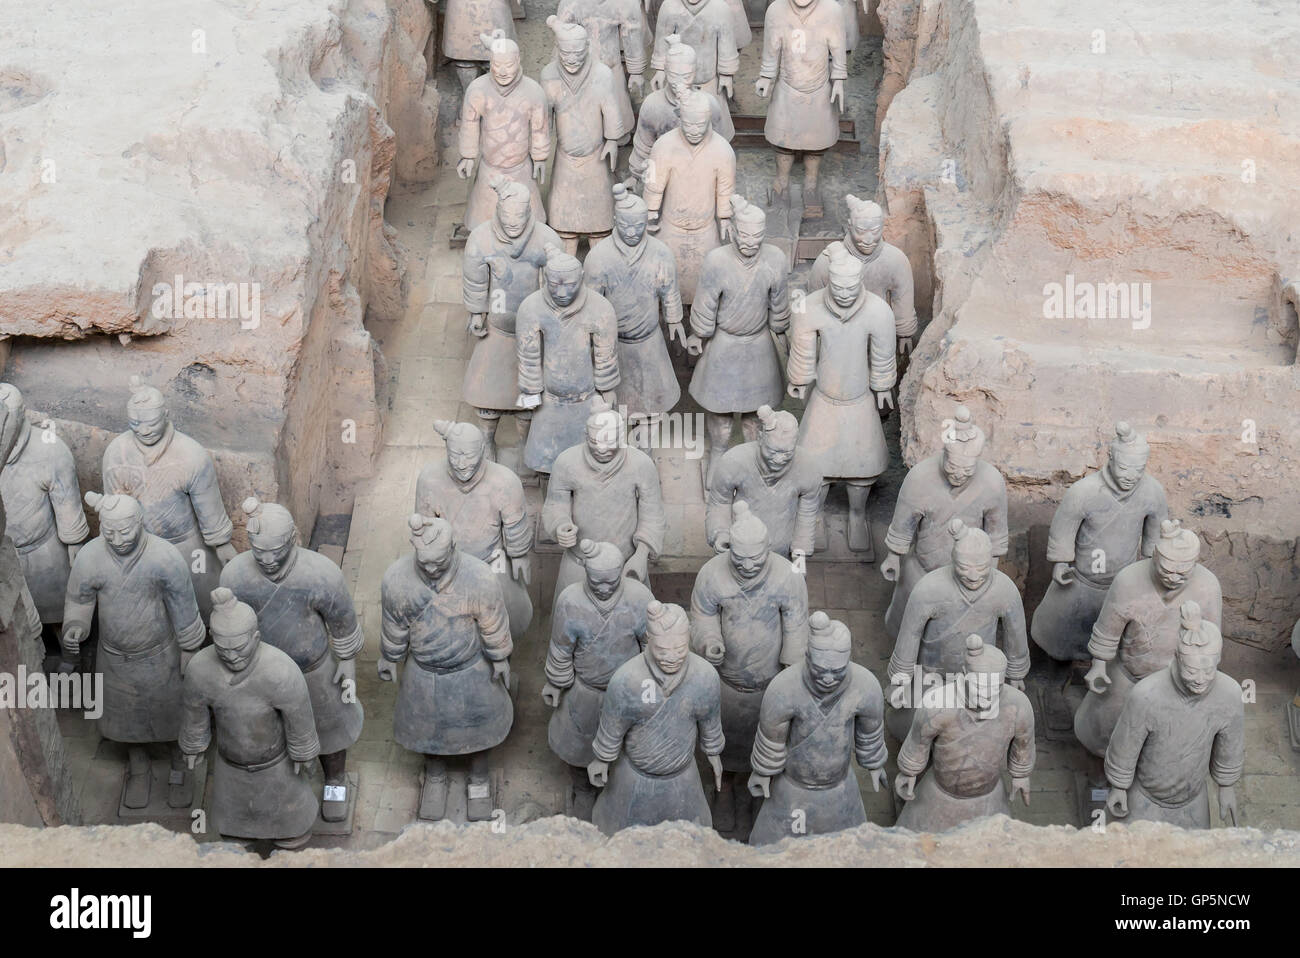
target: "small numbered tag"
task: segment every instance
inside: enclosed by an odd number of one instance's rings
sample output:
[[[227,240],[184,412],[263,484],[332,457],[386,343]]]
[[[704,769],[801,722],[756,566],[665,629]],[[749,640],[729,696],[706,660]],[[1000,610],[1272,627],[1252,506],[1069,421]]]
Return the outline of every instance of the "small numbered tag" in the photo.
[[[325,785],[324,790],[324,801],[329,802],[345,802],[347,793],[346,786],[334,785]]]
[[[469,799],[484,799],[490,797],[490,786],[486,783],[472,783],[468,785],[467,794]]]
[[[1103,788],[1091,788],[1091,802],[1106,802],[1108,795],[1108,790]]]

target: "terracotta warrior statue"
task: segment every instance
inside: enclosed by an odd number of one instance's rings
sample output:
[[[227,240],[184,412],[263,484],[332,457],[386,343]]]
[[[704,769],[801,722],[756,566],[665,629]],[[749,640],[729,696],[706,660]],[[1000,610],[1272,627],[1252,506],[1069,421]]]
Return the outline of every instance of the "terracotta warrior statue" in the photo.
[[[867,561],[875,561],[866,508],[871,487],[888,466],[889,454],[878,410],[893,409],[892,391],[897,375],[893,318],[886,303],[862,285],[860,262],[836,242],[833,249],[830,286],[810,294],[794,317],[787,370],[789,395],[799,399],[807,397],[799,434],[799,446],[819,464],[827,491],[831,482],[845,482],[849,501],[847,538],[850,549],[864,553]]]
[[[901,485],[885,542],[890,554],[881,565],[882,576],[896,585],[885,618],[886,634],[896,639],[911,591],[925,574],[949,563],[953,542],[949,529],[952,518],[960,518],[965,527],[982,528],[990,538],[994,557],[1002,557],[1008,550],[1007,492],[1004,479],[995,467],[979,458],[985,445],[985,434],[973,421],[968,408],[958,405],[953,420],[944,422],[943,452],[920,461],[910,469]]]
[[[236,557],[222,570],[221,583],[257,615],[261,641],[288,655],[306,678],[325,784],[322,818],[327,821],[344,821],[347,811],[346,750],[359,740],[364,720],[364,711],[356,693],[356,659],[365,641],[342,570],[326,556],[301,546],[293,517],[285,507],[251,497],[242,503],[251,550]]]
[[[1151,558],[1131,563],[1114,576],[1092,630],[1087,648],[1093,662],[1085,680],[1090,690],[1076,712],[1074,726],[1077,739],[1094,755],[1104,756],[1112,730],[1136,682],[1171,664],[1179,637],[1179,606],[1188,600],[1197,602],[1201,617],[1219,627],[1222,615],[1222,595],[1218,577],[1199,563],[1200,538],[1177,520],[1164,520]]]
[[[592,821],[606,836],[631,826],[683,820],[711,827],[711,816],[694,756],[698,743],[721,788],[722,766],[719,757],[724,748],[718,674],[708,662],[689,651],[690,632],[687,615],[680,606],[652,601],[647,607],[647,650],[621,665],[610,680],[601,708],[598,729],[592,748],[595,757],[588,767],[591,785],[603,789],[593,807]]]
[[[721,679],[723,733],[727,744],[721,756],[724,775],[714,811],[714,825],[721,831],[730,831],[737,825],[733,803],[740,805],[741,832],[749,819],[749,795],[733,788],[735,775],[748,773],[764,690],[783,668],[801,661],[808,641],[808,600],[806,582],[787,559],[771,551],[765,526],[743,500],[734,504],[727,551],[708,560],[696,576],[691,601],[691,648],[717,670]]]
[[[652,89],[657,90],[664,88],[669,36],[674,35],[697,52],[697,64],[694,81],[702,90],[725,97],[734,96],[734,78],[739,66],[739,52],[752,38],[743,8],[738,18],[727,0],[663,0],[656,17],[654,46],[649,65],[655,72],[652,78]]]
[[[66,588],[73,560],[90,534],[83,507],[73,454],[49,423],[35,429],[28,420],[22,395],[14,385],[0,383],[0,401],[8,411],[8,421],[13,422],[14,442],[0,473],[0,491],[7,520],[5,531],[13,539],[24,577],[42,624],[56,626],[62,621]]]
[[[822,153],[834,146],[839,137],[839,114],[844,111],[844,82],[847,77],[846,34],[843,14],[838,5],[827,0],[774,0],[765,13],[763,58],[755,88],[758,97],[770,98],[764,130],[765,139],[777,150],[777,175],[771,188],[777,196],[785,194],[796,154],[804,154],[804,216],[820,216],[822,207],[817,182]]]
[[[257,613],[226,588],[218,588],[212,596],[211,632],[213,644],[197,653],[185,673],[180,747],[191,770],[215,735],[217,744],[212,795],[208,803],[213,829],[222,836],[246,839],[271,839],[281,848],[299,848],[309,840],[319,807],[306,771],[321,751],[309,682],[289,654],[262,640]]]
[[[583,441],[586,422],[595,402],[600,399],[614,407],[620,378],[617,349],[618,325],[614,309],[604,297],[585,286],[581,262],[556,247],[548,248],[542,288],[528,296],[519,307],[516,324],[519,408],[536,410],[523,455],[524,466],[537,472],[550,473],[555,459],[562,451]]]
[[[550,643],[546,660],[543,699],[554,710],[548,726],[548,742],[552,751],[571,767],[573,816],[589,821],[597,792],[590,782],[586,768],[596,759],[591,745],[596,736],[604,694],[617,668],[642,653],[648,626],[647,608],[654,598],[647,586],[624,575],[624,556],[615,544],[582,539],[578,549],[583,561],[584,581],[572,583],[554,600]]]
[[[1217,783],[1220,819],[1234,828],[1238,823],[1235,789],[1244,768],[1244,712],[1242,687],[1219,670],[1223,640],[1218,626],[1202,616],[1198,603],[1188,600],[1181,605],[1179,635],[1172,663],[1141,679],[1133,689],[1121,713],[1105,753],[1105,773],[1111,787],[1106,806],[1115,817],[1127,820],[1161,821],[1187,828],[1211,827],[1206,773]]]
[[[735,153],[728,142],[712,130],[710,101],[702,91],[690,91],[679,98],[681,122],[678,128],[660,137],[651,149],[643,192],[649,211],[648,229],[659,236],[673,252],[677,267],[678,284],[684,306],[692,303],[706,254],[730,237],[733,193],[736,169]]]
[[[695,49],[675,34],[667,36],[664,70],[666,81],[662,88],[654,90],[646,96],[639,110],[632,142],[633,150],[628,162],[632,183],[643,183],[651,150],[659,138],[679,126],[681,98],[689,91],[694,89],[697,60]],[[712,129],[730,144],[734,136],[734,126],[726,101],[716,94],[706,92],[710,104]]]
[[[899,355],[910,352],[918,326],[914,303],[914,284],[911,266],[903,251],[883,240],[884,212],[877,203],[850,195],[845,196],[848,215],[848,224],[842,242],[846,251],[862,262],[863,286],[886,301],[893,311]],[[824,249],[814,262],[808,281],[809,291],[824,287],[829,283],[830,255]]]
[[[731,195],[732,218],[731,242],[710,251],[704,258],[690,318],[691,335],[687,342],[687,352],[698,357],[688,392],[706,412],[706,429],[709,440],[705,463],[705,475],[728,448],[734,415],[740,413],[743,433],[748,441],[756,439],[758,407],[780,405],[784,386],[777,342],[786,350],[791,309],[788,286],[789,260],[776,246],[764,243],[766,223],[765,211],[736,194]]]
[[[751,795],[766,799],[758,812],[748,841],[752,845],[769,844],[791,836],[820,836],[866,823],[867,818],[856,776],[851,773],[851,759],[869,771],[874,791],[889,787],[884,766],[888,756],[884,739],[883,698],[879,682],[869,670],[851,661],[851,635],[846,625],[819,611],[811,614],[808,645],[802,662],[785,669],[771,681],[763,695],[750,761],[752,769],[748,785]]]
[[[680,389],[668,350],[661,319],[669,337],[686,344],[682,305],[673,254],[661,240],[647,234],[648,211],[644,201],[620,184],[613,185],[615,233],[595,245],[587,255],[584,266],[586,286],[606,298],[616,312],[618,327],[619,396],[627,413],[633,444],[648,452],[658,422],[679,402]]]
[[[84,546],[73,561],[68,581],[61,639],[65,660],[75,661],[97,615],[99,644],[95,667],[104,675],[102,713],[97,726],[102,737],[128,746],[128,769],[123,803],[127,808],[138,809],[148,806],[152,777],[146,745],[157,742],[174,743],[167,804],[174,808],[188,808],[193,800],[193,784],[176,743],[182,720],[182,675],[190,659],[203,643],[205,632],[186,559],[172,543],[146,530],[143,506],[131,496],[86,492],[85,501],[99,514],[100,534]]]
[[[478,75],[480,65],[490,61],[491,40],[495,34],[515,43],[516,35],[509,0],[445,0],[442,45],[443,55],[452,62],[463,93],[467,91]],[[431,60],[429,74],[433,76],[436,66]],[[438,0],[430,0],[435,6]]]
[[[990,536],[982,530],[965,526],[960,519],[952,519],[949,530],[952,540],[951,563],[925,575],[912,593],[887,670],[891,680],[889,721],[891,731],[900,740],[906,733],[922,687],[938,682],[940,677],[957,674],[963,667],[966,638],[977,633],[991,649],[1002,636],[1008,683],[1022,690],[1029,667],[1029,652],[1022,598],[1012,579],[997,569]]]
[[[1056,510],[1049,533],[1046,558],[1053,564],[1052,581],[1031,622],[1031,638],[1055,660],[1065,662],[1089,659],[1088,642],[1110,585],[1120,571],[1136,561],[1152,556],[1162,523],[1167,517],[1166,497],[1160,482],[1145,472],[1150,448],[1126,421],[1117,424],[1106,467],[1072,484]]]
[[[487,444],[483,433],[473,424],[436,420],[433,427],[446,443],[446,456],[424,466],[417,480],[415,506],[417,514],[443,517],[450,525],[459,548],[490,566],[496,575],[506,602],[511,638],[521,638],[532,622],[533,608],[527,589],[531,581],[531,555],[534,543],[534,525],[527,512],[522,481],[506,467],[488,460],[485,453]]]
[[[127,408],[129,430],[111,441],[103,455],[102,474],[106,495],[122,494],[133,498],[143,507],[145,531],[171,542],[180,552],[189,568],[201,613],[207,619],[211,591],[217,587],[222,566],[237,555],[231,540],[234,526],[224,506],[212,455],[196,441],[173,427],[162,392],[131,377],[132,395]]]
[[[1009,664],[1002,652],[975,633],[966,638],[961,672],[941,686],[927,692],[913,718],[899,753],[896,793],[906,802],[895,824],[915,832],[941,832],[981,817],[1011,813],[1011,803],[1018,793],[1029,805],[1030,779],[1035,763],[1034,714],[1028,698],[1021,689],[1003,682]],[[1002,781],[1004,771],[1012,782],[1009,794]]]
[[[552,147],[546,97],[539,83],[523,75],[518,46],[512,39],[481,37],[491,55],[489,72],[473,80],[465,89],[460,123],[458,176],[466,178],[476,175],[465,212],[465,229],[470,231],[491,218],[496,199],[491,185],[497,175],[511,179],[528,188],[533,216],[542,222],[547,221],[539,190]]]
[[[522,449],[526,444],[533,413],[516,407],[519,390],[516,330],[516,314],[524,299],[539,289],[548,246],[561,246],[557,233],[533,215],[530,194],[525,186],[504,176],[496,176],[491,184],[498,196],[494,215],[470,232],[462,262],[463,301],[469,317],[469,330],[477,339],[463,378],[462,399],[475,408],[487,438],[486,458],[497,461],[496,431],[503,413],[514,413]]]
[[[577,254],[579,237],[586,236],[589,245],[609,233],[614,225],[611,192],[617,160],[618,141],[632,127],[623,125],[613,72],[593,53],[585,27],[550,16],[547,22],[556,35],[555,58],[542,69],[541,82],[557,138],[547,219],[563,240],[566,253]]]
[[[450,524],[443,519],[414,514],[408,519],[414,553],[398,559],[387,569],[381,584],[382,626],[378,674],[381,681],[396,681],[398,664],[406,659],[394,709],[394,739],[399,746],[426,756],[419,818],[436,821],[446,815],[447,787],[446,756],[468,756],[467,816],[470,821],[488,820],[493,812],[488,751],[503,742],[513,724],[513,704],[509,693],[511,640],[505,603],[497,578],[487,564],[458,548]]]
[[[651,38],[640,0],[560,0],[556,14],[560,21],[579,24],[588,32],[600,60],[612,71],[621,127],[624,131],[623,143],[635,127],[636,122],[629,92],[641,93],[647,61],[646,47]]]
[[[648,583],[648,562],[662,552],[666,523],[658,471],[652,459],[639,449],[628,447],[624,439],[625,425],[619,413],[598,400],[587,422],[584,442],[567,449],[556,458],[542,510],[542,529],[566,550],[560,564],[554,596],[558,597],[568,585],[583,580],[583,557],[576,551],[582,539],[611,543],[619,550],[626,564],[625,573],[643,583]]]
[[[769,546],[776,554],[793,559],[812,555],[816,524],[822,502],[822,474],[811,456],[797,446],[798,422],[792,414],[764,405],[758,408],[758,439],[730,449],[717,460],[706,495],[706,533],[709,544],[721,552],[728,548],[733,503],[743,499],[767,530]]]

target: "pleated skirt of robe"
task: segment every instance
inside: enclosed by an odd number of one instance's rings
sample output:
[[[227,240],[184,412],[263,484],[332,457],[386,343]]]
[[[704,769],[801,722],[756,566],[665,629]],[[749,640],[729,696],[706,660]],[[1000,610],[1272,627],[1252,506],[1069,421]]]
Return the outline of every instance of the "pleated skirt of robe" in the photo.
[[[1088,690],[1074,717],[1074,729],[1076,737],[1085,748],[1094,755],[1104,758],[1109,741],[1125,704],[1136,682],[1117,658],[1107,663],[1107,676],[1112,682],[1101,695]]]
[[[536,407],[524,452],[524,464],[536,472],[550,473],[555,459],[563,450],[585,442],[587,421],[597,392],[593,391],[580,399],[559,398],[548,391],[543,392],[541,405]]]
[[[783,80],[778,78],[773,85],[764,128],[765,139],[775,147],[796,152],[820,152],[833,147],[839,138],[839,121],[838,106],[830,100],[831,88],[830,84],[811,92],[801,92]]]
[[[494,747],[505,739],[513,723],[513,704],[504,685],[493,678],[492,666],[480,654],[467,666],[455,672],[437,673],[426,670],[408,658],[402,673],[394,713],[394,740],[404,748],[421,754],[443,756],[465,755]]]
[[[998,814],[1010,814],[1011,808],[1008,794],[1000,781],[985,795],[964,798],[952,795],[938,785],[932,770],[927,769],[916,786],[914,799],[905,803],[895,826],[917,832],[942,832],[967,822]]]
[[[785,384],[776,344],[769,330],[765,329],[751,335],[738,336],[719,329],[707,340],[690,382],[689,393],[707,412],[718,414],[753,412],[763,405],[778,407],[783,400]]]
[[[764,800],[754,822],[748,843],[752,845],[772,844],[788,837],[816,837],[855,827],[868,821],[856,776],[850,773],[837,784],[824,788],[813,788],[797,781],[785,773],[773,778],[770,785],[771,796]]]
[[[60,541],[55,531],[52,527],[47,537],[39,544],[25,552],[19,552],[20,565],[31,596],[42,623],[60,623],[63,618],[66,587],[70,572],[68,546]]]
[[[364,722],[364,709],[359,700],[348,703],[344,703],[342,685],[332,682],[337,665],[333,654],[327,654],[312,668],[304,673],[310,697],[319,743],[320,754],[327,755],[350,748],[359,738]]]
[[[599,726],[600,709],[604,699],[604,692],[586,684],[580,678],[575,678],[573,685],[563,692],[559,707],[554,710],[548,725],[548,743],[552,751],[570,766],[586,767],[596,758],[591,747]]]
[[[462,396],[466,403],[478,409],[519,412],[516,404],[519,395],[517,345],[516,336],[497,327],[489,321],[486,325],[488,335],[477,339],[463,377]]]
[[[627,341],[621,338],[618,342],[620,381],[617,393],[620,404],[627,407],[630,420],[669,412],[680,400],[681,392],[663,333],[657,329],[650,336],[638,341]]]
[[[1208,790],[1203,781],[1197,794],[1185,804],[1176,806],[1163,805],[1150,796],[1136,780],[1127,792],[1129,813],[1125,818],[1115,820],[1121,823],[1130,823],[1136,821],[1149,821],[1164,822],[1185,828],[1208,829],[1211,824]]]
[[[760,707],[765,689],[750,691],[737,690],[722,679],[721,684],[721,717],[725,746],[720,758],[725,772],[749,772],[750,760],[758,724]]]
[[[815,385],[807,401],[798,434],[798,446],[817,461],[825,480],[874,478],[883,473],[888,465],[889,453],[874,395],[870,390],[856,400],[842,401],[829,398]]]
[[[593,808],[592,821],[604,834],[611,835],[624,828],[640,825],[653,825],[667,821],[689,821],[709,828],[712,824],[711,815],[696,762],[690,760],[675,774],[663,776],[650,776],[639,771],[624,752],[610,770],[608,785],[602,790]]]
[[[613,227],[613,173],[606,162],[601,159],[598,151],[587,156],[575,157],[557,149],[553,166],[551,191],[548,202],[549,225],[559,233],[592,234],[610,232]]]
[[[677,271],[678,284],[683,304],[689,306],[692,302],[702,268],[703,260],[707,253],[721,245],[721,241],[716,218],[711,218],[708,224],[697,229],[691,229],[674,224],[665,216],[661,215],[660,226],[655,235],[667,245],[674,255]]]
[[[202,620],[206,624],[209,619],[212,605],[211,594],[219,586],[222,567],[214,549],[206,545],[196,525],[188,534],[179,539],[169,540],[180,552],[190,572],[196,600]]]
[[[1091,658],[1087,648],[1092,630],[1103,604],[1108,588],[1085,580],[1076,573],[1073,582],[1067,586],[1062,586],[1052,579],[1045,595],[1032,618],[1030,632],[1034,642],[1053,659],[1066,662]]]
[[[319,813],[319,805],[307,773],[295,774],[293,762],[286,753],[279,761],[267,768],[251,771],[229,764],[218,752],[214,759],[213,775],[212,824],[219,835],[245,839],[289,839],[299,837],[311,829]]]
[[[181,649],[174,641],[168,641],[143,656],[125,655],[106,647],[101,639],[95,667],[103,674],[103,713],[98,720],[100,735],[112,741],[130,744],[174,741],[178,740],[182,713]]]

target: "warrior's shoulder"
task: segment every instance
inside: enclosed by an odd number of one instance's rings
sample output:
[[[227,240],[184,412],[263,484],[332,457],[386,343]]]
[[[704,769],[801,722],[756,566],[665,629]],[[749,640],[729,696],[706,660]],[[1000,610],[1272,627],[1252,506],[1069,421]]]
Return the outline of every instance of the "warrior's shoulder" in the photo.
[[[239,553],[223,566],[220,576],[220,584],[238,593],[240,589],[250,583],[256,582],[260,574],[257,569],[255,556],[251,550]]]
[[[1135,592],[1150,581],[1151,570],[1153,559],[1141,559],[1126,566],[1115,575],[1108,592],[1118,595]]]
[[[1011,685],[1005,684],[1001,688],[999,694],[999,708],[1009,710],[1014,713],[1027,716],[1033,721],[1033,708],[1030,700],[1025,692]]]
[[[788,701],[795,698],[802,688],[802,674],[804,666],[801,662],[783,668],[769,683],[763,697],[765,702],[769,697],[782,699]],[[850,663],[851,671],[855,663]]]
[[[561,451],[556,457],[553,463],[551,473],[551,482],[553,483],[556,477],[570,477],[580,475],[585,469],[585,461],[584,456],[585,444],[578,444]]]
[[[643,450],[630,445],[626,449],[626,459],[624,468],[628,469],[630,474],[645,483],[652,483],[657,486],[660,482],[658,470],[652,457]]]
[[[381,579],[381,593],[384,599],[395,602],[402,601],[415,591],[416,578],[413,555],[409,552],[400,556],[387,567]]]
[[[297,550],[295,566],[291,573],[291,578],[301,581],[304,576],[310,576],[314,581],[310,584],[331,585],[345,581],[342,570],[332,559],[312,549],[300,546]]]
[[[716,668],[701,656],[693,652],[688,652],[690,664],[687,679],[690,685],[704,692],[720,693],[720,678]]]
[[[789,273],[789,265],[787,257],[776,245],[764,242],[760,248],[760,254],[764,266],[775,271],[780,275],[785,275]]]
[[[1209,691],[1216,703],[1237,706],[1243,705],[1243,691],[1240,683],[1225,673],[1219,670],[1216,674]]]
[[[907,278],[911,278],[910,262],[904,252],[898,246],[882,241],[880,254],[882,262],[893,270],[907,269]]]
[[[188,581],[189,576],[187,559],[176,545],[163,538],[147,532],[140,533],[144,539],[144,551],[143,558],[152,565],[168,572],[174,572],[178,569],[184,572]]]
[[[850,662],[849,673],[856,693],[862,698],[870,698],[874,697],[883,698],[883,691],[879,680],[870,670],[856,662]],[[788,671],[797,669],[792,666]]]
[[[1005,479],[1000,471],[991,463],[981,458],[977,460],[975,473],[971,480],[994,489],[1003,489],[1005,485]]]

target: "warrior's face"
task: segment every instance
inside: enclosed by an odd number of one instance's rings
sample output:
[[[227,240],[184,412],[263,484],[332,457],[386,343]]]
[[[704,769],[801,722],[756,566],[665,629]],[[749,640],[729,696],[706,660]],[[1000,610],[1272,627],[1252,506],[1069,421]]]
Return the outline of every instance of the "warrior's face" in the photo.
[[[645,235],[648,217],[647,212],[643,210],[627,211],[619,210],[615,216],[615,226],[620,240],[629,247],[635,247],[639,245]]]
[[[622,569],[618,567],[610,569],[595,569],[588,567],[585,571],[588,587],[594,596],[601,600],[608,600],[618,591],[622,580]]]
[[[682,116],[680,122],[682,132],[687,141],[692,145],[697,145],[702,142],[710,127],[710,119],[707,114],[701,118]]]
[[[651,656],[660,669],[667,674],[674,674],[679,671],[686,659],[689,651],[689,631],[683,629],[664,634],[653,635],[648,643]]]
[[[507,87],[514,83],[520,72],[520,59],[517,51],[507,53],[492,53],[490,60],[490,71],[494,81],[500,86]]]
[[[990,717],[996,715],[1004,678],[1003,672],[968,672],[965,677],[966,681],[966,702],[971,709]]]
[[[168,423],[167,410],[163,408],[145,409],[131,409],[128,414],[128,423],[129,427],[139,441],[146,445],[151,446],[159,441],[164,434]]]
[[[850,650],[841,651],[826,649],[819,649],[809,646],[806,655],[807,668],[814,687],[823,694],[828,694],[838,688],[847,676],[850,663]]]
[[[581,270],[563,272],[547,269],[545,273],[548,291],[553,301],[560,307],[567,307],[575,300],[582,285],[582,274]]]
[[[570,74],[575,74],[581,71],[585,65],[588,57],[588,41],[585,35],[581,40],[567,40],[556,42],[557,57],[563,69]]]
[[[497,209],[497,218],[502,230],[506,236],[513,240],[521,236],[527,227],[531,218],[531,207],[527,197],[520,200],[513,199],[499,201]]]
[[[256,563],[263,573],[268,576],[273,576],[280,572],[288,561],[293,552],[295,545],[293,536],[277,544],[273,542],[269,544],[263,540],[254,539],[250,535],[250,549],[253,553]]]
[[[1185,560],[1181,561],[1172,559],[1156,551],[1153,557],[1153,566],[1158,584],[1168,592],[1175,592],[1182,589],[1187,583],[1197,563],[1196,559]]]
[[[1184,687],[1194,695],[1202,695],[1207,692],[1214,680],[1220,660],[1220,655],[1212,652],[1186,652],[1180,647],[1175,657],[1179,677]]]
[[[1143,476],[1147,462],[1147,457],[1123,453],[1112,452],[1109,461],[1108,469],[1112,479],[1117,487],[1125,492],[1131,491],[1136,486]]]
[[[260,630],[250,630],[232,634],[224,634],[214,627],[211,632],[218,657],[225,667],[232,672],[242,672],[248,667],[260,642]]]
[[[671,93],[674,100],[680,101],[692,87],[694,80],[695,68],[694,64],[684,64],[670,63],[665,71],[666,84]]]
[[[765,539],[757,542],[739,541],[733,538],[729,550],[731,566],[738,580],[747,581],[755,578],[764,570],[769,554],[769,546]]]
[[[485,444],[482,438],[472,438],[468,439],[452,436],[447,439],[447,458],[449,474],[458,482],[464,483],[473,478],[483,460],[485,449]]]
[[[855,219],[851,222],[850,231],[854,246],[864,256],[869,256],[873,254],[881,242],[884,226],[882,217],[871,216],[860,219]]]
[[[736,247],[741,255],[747,258],[751,258],[758,254],[765,237],[765,223],[744,222],[735,224]]]
[[[587,444],[592,457],[599,463],[607,463],[613,460],[621,444],[621,418],[613,412],[606,412],[592,417],[587,426]]]
[[[987,555],[961,555],[953,557],[954,574],[960,584],[969,591],[975,591],[983,587],[992,572],[993,566],[992,557]]]
[[[455,556],[455,544],[452,535],[438,537],[433,543],[427,543],[420,539],[414,541],[416,561],[424,573],[435,581],[441,579],[450,568]]]
[[[759,437],[759,449],[760,455],[769,472],[778,474],[784,471],[791,463],[795,455],[797,434],[792,433],[779,437],[775,430],[762,430]]]
[[[861,287],[860,276],[852,279],[832,273],[828,284],[831,296],[835,303],[842,308],[848,308],[857,300]]]
[[[101,535],[117,555],[129,555],[136,547],[143,532],[142,519],[139,515],[127,515],[103,518],[101,522]]]
[[[974,474],[976,469],[977,459],[970,458],[953,454],[951,450],[945,448],[942,461],[942,466],[945,477],[951,487],[957,489],[964,487]]]

